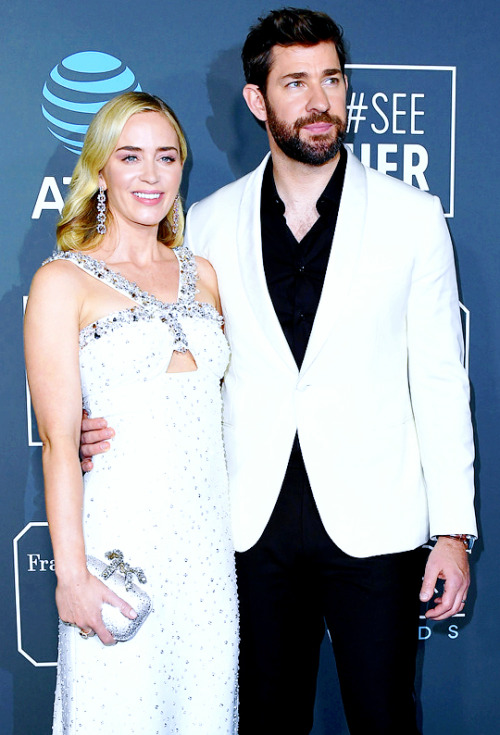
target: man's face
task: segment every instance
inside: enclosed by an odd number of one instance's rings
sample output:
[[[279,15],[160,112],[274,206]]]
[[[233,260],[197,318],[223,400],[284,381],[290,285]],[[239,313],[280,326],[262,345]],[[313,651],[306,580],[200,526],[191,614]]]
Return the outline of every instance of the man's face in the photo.
[[[309,47],[297,45],[287,47],[275,46],[272,51],[272,63],[268,77],[266,93],[264,97],[268,130],[277,146],[291,159],[314,166],[322,165],[336,157],[346,133],[346,100],[347,82],[341,71],[337,52],[334,43],[324,42]]]

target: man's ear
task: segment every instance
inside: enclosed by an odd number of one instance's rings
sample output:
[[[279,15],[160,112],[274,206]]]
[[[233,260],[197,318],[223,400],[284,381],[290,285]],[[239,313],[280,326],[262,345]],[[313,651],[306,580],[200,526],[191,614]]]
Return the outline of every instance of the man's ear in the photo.
[[[267,119],[267,112],[264,97],[260,88],[254,84],[246,84],[243,89],[243,96],[249,109],[256,118],[265,123]]]

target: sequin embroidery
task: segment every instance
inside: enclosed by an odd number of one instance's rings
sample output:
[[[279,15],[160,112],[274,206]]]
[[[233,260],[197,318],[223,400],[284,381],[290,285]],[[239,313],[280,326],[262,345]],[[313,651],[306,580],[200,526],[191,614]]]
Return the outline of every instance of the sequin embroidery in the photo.
[[[142,735],[236,735],[238,728],[237,693],[238,642],[238,608],[227,477],[222,436],[222,411],[220,383],[229,359],[229,347],[220,326],[222,320],[212,306],[196,302],[196,261],[186,248],[174,250],[179,261],[178,301],[167,305],[83,253],[61,253],[48,260],[67,259],[132,299],[129,307],[108,314],[81,330],[79,356],[82,399],[91,416],[104,417],[116,432],[108,452],[94,457],[94,470],[85,474],[82,513],[86,553],[102,559],[108,549],[117,548],[145,570],[148,583],[143,587],[152,600],[152,611],[131,640],[106,648],[96,636],[83,641],[76,628],[60,624],[58,663],[53,735],[76,735],[83,733]],[[168,371],[173,349],[189,348],[198,369],[175,374]]]
[[[224,320],[212,305],[195,299],[197,291],[196,286],[197,276],[195,260],[190,250],[182,245],[172,250],[177,256],[179,264],[179,278],[178,301],[170,303],[161,301],[107,266],[103,261],[99,261],[81,252],[68,251],[55,253],[42,264],[44,265],[55,260],[69,260],[90,274],[136,302],[136,307],[117,311],[101,318],[81,330],[80,339],[80,347],[84,347],[92,337],[97,339],[124,324],[141,319],[148,320],[157,318],[168,327],[174,337],[174,350],[185,353],[189,348],[186,336],[179,322],[179,317],[188,317],[214,320],[221,327]]]

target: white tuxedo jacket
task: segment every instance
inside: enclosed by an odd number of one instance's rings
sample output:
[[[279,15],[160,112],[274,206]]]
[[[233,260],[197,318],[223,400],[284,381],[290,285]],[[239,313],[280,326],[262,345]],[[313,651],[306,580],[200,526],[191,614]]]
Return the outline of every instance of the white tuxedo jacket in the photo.
[[[218,276],[227,337],[231,347],[231,359],[224,383],[224,433],[230,484],[235,549],[246,550],[260,538],[276,502],[297,430],[316,505],[329,536],[348,554],[359,557],[412,549],[437,534],[476,533],[473,505],[473,441],[470,417],[468,380],[462,364],[463,344],[452,245],[438,199],[368,168],[349,154],[336,230],[319,306],[301,370],[297,367],[279,323],[267,289],[261,250],[260,213],[261,185],[267,158],[257,169],[193,206],[188,213],[186,245],[212,263]]]

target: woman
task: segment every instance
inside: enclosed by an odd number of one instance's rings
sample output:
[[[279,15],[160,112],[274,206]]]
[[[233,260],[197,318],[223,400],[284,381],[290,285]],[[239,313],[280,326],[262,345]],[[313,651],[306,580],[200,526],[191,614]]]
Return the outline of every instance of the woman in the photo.
[[[57,574],[56,601],[61,622],[54,733],[220,733],[236,732],[237,606],[233,553],[230,539],[227,482],[221,433],[220,381],[228,361],[228,347],[222,332],[216,275],[206,260],[195,258],[182,246],[183,216],[178,193],[187,144],[175,115],[160,99],[143,93],[125,93],[103,106],[90,125],[58,229],[59,251],[35,274],[26,311],[26,360],[31,393],[42,439],[47,511]],[[88,554],[104,561],[107,550],[121,550],[125,561],[144,570],[153,609],[133,638],[117,644],[101,618],[103,604],[113,605],[132,621],[137,612],[86,567]],[[106,416],[118,431],[110,452],[95,459],[95,469],[82,481],[78,452],[82,403],[90,415]]]

